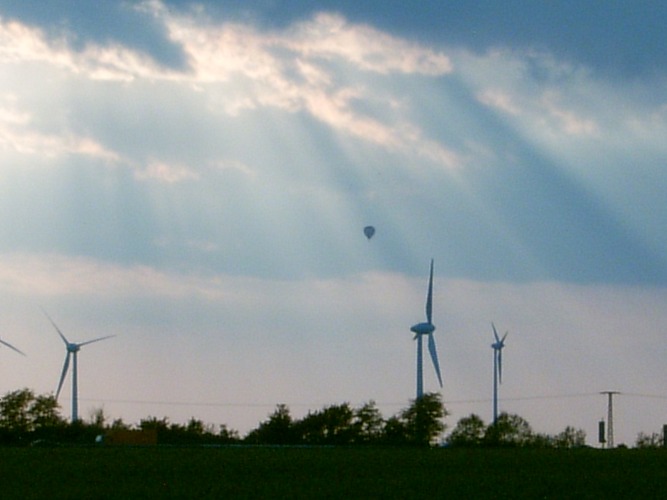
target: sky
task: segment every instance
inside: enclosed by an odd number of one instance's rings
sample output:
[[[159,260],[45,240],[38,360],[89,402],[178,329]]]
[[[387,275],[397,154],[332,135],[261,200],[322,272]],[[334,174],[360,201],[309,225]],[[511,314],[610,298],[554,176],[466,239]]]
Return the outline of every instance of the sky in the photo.
[[[101,407],[109,418],[134,423],[150,415],[183,424],[192,417],[247,433],[284,402],[296,419],[330,404],[376,402],[385,417],[395,415],[415,397],[416,345],[408,328],[423,319],[430,260],[435,262],[433,318],[443,381],[441,390],[431,364],[425,366],[425,391],[441,391],[450,428],[471,412],[491,421],[493,366],[491,322],[507,334],[499,410],[524,416],[537,432],[556,434],[569,425],[585,430],[589,444],[596,445],[598,421],[607,415],[606,390],[621,391],[614,401],[615,441],[633,445],[638,433],[659,432],[667,421],[664,360],[667,317],[667,140],[666,5],[651,1],[530,1],[420,2],[418,6],[392,1],[146,1],[0,0],[0,337],[28,355],[0,348],[0,394],[28,386],[39,394],[55,392],[66,350],[41,307],[71,341],[81,342],[112,334],[116,337],[83,347],[79,355],[79,413],[84,419]],[[68,375],[59,400],[65,417],[70,415],[71,381]],[[367,224],[377,229],[370,241],[362,233]]]

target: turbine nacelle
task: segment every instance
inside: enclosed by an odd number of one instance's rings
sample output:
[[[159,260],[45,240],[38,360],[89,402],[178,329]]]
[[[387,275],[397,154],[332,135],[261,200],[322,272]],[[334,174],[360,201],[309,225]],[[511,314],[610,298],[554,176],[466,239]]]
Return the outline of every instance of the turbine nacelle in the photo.
[[[66,348],[69,353],[74,353],[79,351],[80,349],[80,345],[75,343],[66,343]]]
[[[415,338],[419,335],[426,335],[430,334],[434,332],[436,328],[432,323],[428,322],[423,322],[414,325],[409,329],[415,334]]]
[[[504,339],[503,341],[499,341],[492,344],[491,345],[492,348],[496,350],[499,350],[503,348],[504,346]]]
[[[494,332],[495,341],[491,346],[494,350],[499,351],[505,346],[505,340],[509,332],[505,332],[505,333],[501,339],[498,334],[494,324],[492,322],[493,334]]]

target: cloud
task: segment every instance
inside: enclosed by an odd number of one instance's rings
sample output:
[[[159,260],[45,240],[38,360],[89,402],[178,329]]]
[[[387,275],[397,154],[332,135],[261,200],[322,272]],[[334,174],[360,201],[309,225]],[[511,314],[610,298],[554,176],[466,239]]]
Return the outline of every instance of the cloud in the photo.
[[[233,160],[218,160],[212,163],[214,168],[224,172],[237,172],[248,178],[255,179],[257,176],[257,171],[251,167],[241,161],[231,159]]]
[[[48,158],[64,155],[80,155],[92,157],[111,163],[119,162],[122,158],[115,152],[110,150],[91,137],[81,136],[68,132],[63,133],[59,135],[40,132],[31,127],[32,118],[30,113],[18,111],[16,108],[0,108],[0,150],[12,151],[25,155],[39,156]]]
[[[254,109],[261,106],[276,107],[289,112],[305,111],[338,131],[404,154],[416,153],[428,160],[450,168],[460,163],[458,156],[443,145],[425,139],[418,125],[403,121],[387,123],[359,111],[354,104],[363,100],[383,100],[365,85],[344,85],[341,73],[347,67],[352,71],[365,71],[387,75],[394,72],[417,75],[436,76],[446,75],[452,71],[451,63],[445,55],[387,35],[366,26],[348,24],[340,15],[322,14],[279,33],[262,33],[249,26],[231,23],[215,25],[197,23],[195,19],[171,14],[161,3],[150,2],[154,14],[163,18],[172,41],[180,45],[188,56],[192,73],[183,76],[215,93],[210,85],[239,81],[234,87],[233,98],[223,98],[225,109],[234,116],[246,109]]]
[[[0,63],[17,63],[37,61],[71,67],[71,60],[63,39],[52,40],[48,44],[44,34],[41,30],[27,26],[19,22],[3,20],[0,16]]]
[[[119,297],[142,297],[151,296],[181,298],[194,294],[199,296],[212,298],[220,296],[221,292],[215,280],[193,279],[177,275],[169,275],[147,266],[124,267],[84,257],[74,257],[58,254],[2,254],[0,258],[0,287],[3,291],[25,296],[58,297],[83,297],[107,300]]]
[[[548,92],[543,96],[542,101],[545,110],[550,117],[553,125],[562,132],[569,135],[580,136],[594,136],[598,132],[599,128],[596,122],[593,119],[580,117],[576,111],[562,107],[558,102],[558,96],[552,92]]]
[[[36,67],[56,83],[48,89],[35,83],[23,90],[20,79],[29,78],[31,64],[11,63],[19,72],[11,92],[17,97],[1,102],[0,148],[62,164],[65,154],[96,158],[125,167],[107,175],[103,191],[112,200],[122,198],[115,193],[130,179],[142,184],[135,194],[150,200],[142,213],[188,221],[185,237],[229,247],[228,234],[239,248],[251,234],[270,235],[284,243],[283,234],[298,234],[298,222],[278,234],[262,229],[268,212],[281,221],[307,218],[315,227],[343,230],[337,208],[345,208],[346,219],[371,210],[367,196],[372,191],[374,207],[390,202],[399,233],[410,239],[418,233],[407,223],[423,215],[432,226],[432,234],[444,234],[465,223],[455,223],[452,208],[476,206],[466,213],[490,212],[487,227],[506,223],[498,232],[513,235],[511,245],[499,243],[511,262],[544,262],[547,269],[558,268],[558,275],[600,276],[600,261],[571,265],[566,262],[574,250],[561,251],[562,266],[551,266],[555,229],[583,236],[585,215],[563,216],[563,206],[602,207],[592,220],[611,220],[607,227],[620,227],[613,218],[598,217],[618,188],[596,192],[614,180],[613,176],[592,184],[597,203],[582,203],[577,183],[568,177],[558,187],[547,179],[562,179],[561,170],[588,181],[599,148],[617,152],[615,166],[627,160],[636,136],[651,130],[646,120],[660,121],[661,114],[643,115],[629,96],[624,107],[636,121],[633,134],[625,134],[629,120],[620,109],[608,109],[619,93],[579,69],[532,52],[493,51],[482,55],[420,46],[332,14],[320,14],[279,29],[267,30],[248,24],[213,21],[204,10],[184,14],[153,1],[151,14],[190,61],[181,70],[165,69],[147,57],[118,46],[81,43],[72,49],[65,37],[53,39],[38,30],[11,28],[17,48],[23,35],[43,53],[53,50],[54,64],[45,54]],[[611,254],[609,241],[627,242],[628,238],[595,237],[605,231],[599,228],[588,240],[607,247],[591,254]],[[467,273],[473,267],[489,269],[494,266],[464,249]],[[406,198],[419,194],[419,206],[448,211],[439,222]],[[205,186],[207,199],[190,189],[161,191],[152,185]],[[99,70],[134,76],[127,80],[96,81]],[[531,259],[516,259],[517,247],[534,254]],[[111,201],[97,216],[113,218]],[[290,259],[295,243],[285,244],[285,262]],[[619,263],[625,255],[615,248],[612,262]],[[444,197],[462,202],[448,207]],[[214,229],[211,217],[220,217],[220,225]],[[645,215],[632,213],[633,224]],[[308,194],[295,200],[289,192]],[[562,186],[570,186],[565,203]],[[169,203],[152,203],[169,195]],[[459,185],[448,183],[455,172]],[[165,233],[161,227],[148,240]],[[523,172],[514,178],[508,168]],[[331,41],[340,35],[340,48]],[[640,154],[655,155],[649,147]],[[313,222],[325,218],[329,226]],[[537,212],[543,224],[536,227]],[[497,187],[484,191],[490,182]]]
[[[650,165],[666,146],[659,138],[666,127],[665,115],[660,111],[666,100],[662,85],[659,81],[649,80],[638,81],[630,85],[607,79],[583,67],[558,61],[551,54],[529,50],[496,50],[480,54],[461,51],[453,53],[458,78],[462,79],[482,108],[500,119],[496,127],[487,127],[485,131],[504,128],[505,136],[528,145],[567,169],[591,168],[595,165],[621,164],[642,157],[641,165]],[[601,155],[605,157],[605,162],[600,162]],[[496,147],[496,152],[504,148]]]
[[[164,162],[156,161],[152,161],[143,169],[138,169],[134,171],[134,176],[140,180],[155,180],[167,183],[172,184],[188,180],[196,180],[200,178],[199,173],[187,167],[178,165],[171,165]]]
[[[498,80],[487,76],[475,82],[480,88],[476,96],[480,103],[493,109],[515,121],[526,121],[531,122],[542,130],[558,135],[593,137],[601,130],[594,118],[581,116],[587,111],[587,106],[582,104],[579,95],[589,82],[581,82],[578,78],[572,79],[568,76],[565,81],[559,80],[557,84],[548,83],[537,86],[530,85],[535,81],[527,74],[530,59],[525,59],[523,64],[511,57],[508,67],[523,67],[523,70],[509,78],[505,77],[500,80],[507,80],[503,86],[498,86]],[[546,64],[546,72],[558,73],[563,70]],[[500,55],[494,54],[488,59],[495,59]],[[562,101],[573,100],[569,105]],[[547,81],[556,77],[552,75]]]
[[[478,95],[477,99],[483,104],[497,109],[511,115],[520,115],[520,110],[512,97],[512,96],[502,90],[494,89],[486,89]]]
[[[315,16],[312,20],[298,24],[291,29],[295,36],[284,40],[284,45],[302,56],[317,59],[321,58],[330,59],[339,58],[363,70],[387,74],[395,72],[409,74],[420,74],[434,76],[446,74],[452,71],[452,63],[446,55],[397,38],[365,25],[349,24],[341,15],[322,13]]]
[[[163,70],[150,58],[130,49],[125,48],[118,44],[112,44],[104,46],[90,43],[81,51],[77,51],[71,47],[65,35],[55,38],[36,28],[30,27],[16,21],[6,21],[0,18],[0,62],[7,64],[19,64],[29,62],[41,63],[68,71],[74,74],[82,74],[94,80],[107,80],[130,81],[136,78],[149,78],[153,77],[168,78],[170,73]]]
[[[374,92],[371,82],[352,85],[344,84],[346,71],[374,73],[383,78],[393,73],[437,77],[450,73],[452,68],[449,58],[443,54],[380,32],[368,26],[351,24],[339,15],[323,14],[288,28],[284,32],[263,33],[248,25],[230,23],[213,24],[196,17],[171,13],[161,2],[148,2],[141,5],[166,26],[171,41],[181,47],[188,59],[189,68],[181,72],[162,67],[147,56],[115,43],[105,45],[86,43],[82,50],[73,50],[65,37],[51,38],[39,30],[14,22],[0,22],[0,39],[4,42],[0,54],[0,60],[11,65],[30,61],[48,65],[91,79],[131,83],[136,80],[159,81],[191,85],[194,91],[205,87],[211,99],[219,99],[228,114],[235,116],[244,111],[265,107],[277,108],[292,113],[305,112],[339,132],[405,155],[416,154],[429,161],[451,168],[461,164],[461,157],[441,143],[427,138],[418,125],[396,116],[389,120],[381,119],[361,110],[357,103],[374,100],[379,107],[391,106],[390,98]],[[91,143],[86,142],[82,150],[92,152]]]

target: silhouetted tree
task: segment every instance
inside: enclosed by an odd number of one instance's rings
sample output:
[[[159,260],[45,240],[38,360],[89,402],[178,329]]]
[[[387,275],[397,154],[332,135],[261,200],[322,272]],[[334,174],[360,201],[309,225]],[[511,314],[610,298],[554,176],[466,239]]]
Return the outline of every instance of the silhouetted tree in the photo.
[[[293,435],[297,441],[310,444],[324,444],[326,436],[326,429],[325,418],[321,411],[309,411],[306,416],[294,423],[293,428]]]
[[[350,444],[353,440],[353,435],[354,431],[353,426],[353,411],[348,403],[344,403],[340,405],[332,405],[325,408],[322,413],[324,417],[326,441],[327,444]]]
[[[169,426],[169,421],[167,417],[159,418],[152,416],[147,417],[147,418],[140,420],[139,429],[154,429],[158,431],[163,430],[167,430]]]
[[[155,430],[157,437],[158,443],[164,443],[166,439],[168,442],[169,428],[169,422],[167,417],[159,418],[152,416],[147,417],[147,418],[140,420],[139,427],[142,430]]]
[[[113,420],[109,428],[112,430],[127,430],[131,429],[131,426],[125,423],[122,419],[123,418],[118,418]]]
[[[18,435],[26,433],[33,429],[31,417],[29,411],[30,405],[35,398],[34,393],[29,389],[25,388],[8,393],[0,399],[0,425],[4,430]]]
[[[179,426],[176,428],[173,423],[172,426],[178,435],[177,437],[180,444],[195,444],[216,443],[220,441],[218,436],[215,431],[215,426],[211,424],[206,424],[201,420],[191,417],[185,426]]]
[[[283,404],[279,404],[271,415],[267,421],[260,423],[259,427],[249,433],[246,437],[247,442],[255,444],[293,444],[296,442],[293,429],[293,421],[288,407]]]
[[[59,436],[67,425],[66,421],[62,417],[59,412],[59,406],[53,394],[41,395],[35,397],[30,404],[29,413],[32,423],[33,430],[32,435],[33,440],[42,440],[55,441],[59,439]]]
[[[50,394],[48,395],[38,395],[32,400],[29,411],[32,421],[32,423],[35,428],[39,428],[60,426],[65,422],[59,412],[59,406],[54,395]]]
[[[635,444],[635,447],[645,449],[650,448],[654,449],[664,447],[663,437],[660,433],[655,433],[647,434],[643,432],[640,432],[637,437]]]
[[[65,426],[65,422],[59,414],[59,407],[53,395],[44,395],[36,396],[32,390],[25,388],[8,393],[0,399],[0,431],[3,442],[18,442],[24,439],[28,440],[52,438],[55,432],[61,432]]]
[[[240,437],[238,431],[233,429],[229,429],[226,424],[220,424],[219,429],[218,436],[222,444],[226,444],[235,443],[240,441]]]
[[[189,434],[185,425],[175,423],[171,423],[159,438],[160,442],[164,444],[175,444],[182,445],[196,442],[201,435],[196,433]]]
[[[332,405],[315,412],[309,412],[307,416],[293,424],[295,438],[305,443],[312,444],[334,444],[338,445],[349,444],[354,440],[354,432],[353,421],[354,413],[348,403],[344,403],[340,405]]]
[[[584,430],[575,428],[571,426],[567,426],[563,431],[554,437],[553,442],[554,447],[561,448],[579,448],[585,446],[586,434]]]
[[[158,442],[163,444],[182,445],[194,445],[222,443],[229,443],[239,441],[238,432],[227,429],[224,425],[220,427],[220,432],[216,433],[215,425],[205,423],[201,420],[191,417],[185,425],[177,423],[169,423],[168,418],[164,416],[161,420],[155,417],[149,417],[149,418],[141,420],[139,428],[143,430],[155,430],[157,433]],[[124,423],[116,421],[113,426],[125,426],[117,428],[127,428]]]
[[[375,402],[372,400],[354,411],[354,415],[353,428],[354,428],[353,437],[355,443],[364,444],[377,443],[382,439],[384,431],[385,422],[380,412],[377,408]]]
[[[404,445],[408,443],[408,434],[406,424],[399,416],[395,415],[388,418],[385,423],[382,441],[384,444],[395,445]]]
[[[193,417],[191,417],[187,424],[185,429],[188,434],[195,436],[202,436],[208,434],[213,434],[212,426],[208,426],[202,421]]]
[[[99,407],[91,410],[89,415],[89,427],[96,430],[98,434],[102,434],[105,430],[107,417],[106,416],[103,408]]]
[[[498,417],[496,422],[490,424],[487,428],[484,439],[485,443],[492,446],[525,446],[530,444],[533,437],[532,429],[528,422],[520,416],[503,412]]]
[[[526,420],[519,416],[504,413],[499,416],[497,423],[486,426],[482,419],[474,414],[461,419],[447,439],[449,445],[464,447],[489,446],[507,446],[545,448],[573,448],[585,446],[586,432],[568,425],[561,433],[554,436],[534,433]]]
[[[400,419],[403,423],[406,434],[406,442],[419,446],[428,446],[434,443],[446,427],[443,421],[444,417],[448,414],[443,404],[439,393],[428,393],[419,398],[413,400],[410,406],[401,413]]]
[[[470,416],[460,419],[455,427],[447,439],[449,445],[461,447],[471,447],[480,446],[483,442],[487,426],[481,418],[475,414],[471,414]]]
[[[552,448],[556,447],[556,437],[547,434],[539,433],[532,433],[529,439],[525,443],[516,446],[535,448]]]

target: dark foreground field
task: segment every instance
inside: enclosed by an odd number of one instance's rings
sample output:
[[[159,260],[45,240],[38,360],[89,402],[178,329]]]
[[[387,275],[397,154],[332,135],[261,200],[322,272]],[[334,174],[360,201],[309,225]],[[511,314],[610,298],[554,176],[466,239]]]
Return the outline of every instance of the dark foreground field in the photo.
[[[667,452],[660,450],[478,450],[323,448],[186,448],[164,447],[134,448],[59,447],[55,448],[0,448],[0,495],[4,498],[345,498],[481,498],[667,498]]]

